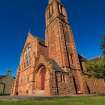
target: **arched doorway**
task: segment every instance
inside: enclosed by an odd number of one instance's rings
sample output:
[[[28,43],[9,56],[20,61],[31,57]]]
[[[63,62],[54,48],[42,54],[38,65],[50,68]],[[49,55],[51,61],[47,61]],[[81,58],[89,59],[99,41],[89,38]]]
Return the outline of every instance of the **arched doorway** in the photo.
[[[40,74],[40,89],[43,90],[45,89],[45,75],[46,73],[45,66],[42,66],[42,68],[41,66],[39,70]]]
[[[36,88],[37,90],[41,90],[41,91],[45,90],[45,81],[46,73],[46,69],[44,65],[41,65],[41,67],[40,65],[36,74]]]

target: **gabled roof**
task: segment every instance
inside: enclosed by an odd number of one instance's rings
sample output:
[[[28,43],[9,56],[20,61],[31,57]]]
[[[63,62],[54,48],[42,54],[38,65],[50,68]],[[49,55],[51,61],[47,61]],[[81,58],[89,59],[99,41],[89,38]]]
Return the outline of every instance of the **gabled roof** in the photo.
[[[39,44],[46,47],[45,42],[46,41],[39,38],[39,37],[31,34],[33,37],[38,39],[39,40]]]
[[[26,46],[29,40],[30,39],[34,39],[32,40],[37,39],[39,42],[39,44],[46,47],[45,45],[45,41],[40,39],[38,36],[34,35],[31,34],[33,33],[28,32],[28,35],[25,42],[24,47]],[[24,49],[24,48],[23,47],[23,49]]]

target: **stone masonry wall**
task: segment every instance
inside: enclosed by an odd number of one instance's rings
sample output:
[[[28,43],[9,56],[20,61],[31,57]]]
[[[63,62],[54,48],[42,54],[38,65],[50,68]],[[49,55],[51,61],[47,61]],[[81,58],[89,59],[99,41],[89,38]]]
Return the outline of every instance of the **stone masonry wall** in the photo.
[[[92,78],[87,78],[86,77],[85,82],[87,85],[89,94],[105,94],[105,83],[104,79],[100,79]]]

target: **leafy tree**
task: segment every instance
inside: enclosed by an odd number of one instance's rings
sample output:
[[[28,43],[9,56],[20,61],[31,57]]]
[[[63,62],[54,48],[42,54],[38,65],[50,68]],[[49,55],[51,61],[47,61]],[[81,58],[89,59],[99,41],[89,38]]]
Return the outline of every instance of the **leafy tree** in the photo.
[[[105,78],[105,64],[103,60],[103,59],[100,58],[99,60],[94,60],[88,61],[86,62],[87,72],[90,76],[98,78]]]
[[[102,53],[102,57],[101,57],[97,59],[91,60],[86,62],[87,72],[88,75],[96,78],[101,78],[105,79],[105,35],[103,35],[102,44],[101,42]]]

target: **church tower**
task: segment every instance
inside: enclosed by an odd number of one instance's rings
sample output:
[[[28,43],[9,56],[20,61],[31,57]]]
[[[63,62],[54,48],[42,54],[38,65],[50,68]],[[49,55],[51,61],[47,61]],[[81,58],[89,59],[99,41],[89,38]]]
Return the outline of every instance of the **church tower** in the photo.
[[[95,93],[100,94],[105,93],[105,85],[103,80],[99,80],[91,78],[88,78],[88,74],[87,76],[86,74],[84,79],[84,75],[82,72],[81,67],[76,49],[72,30],[70,24],[69,26],[68,18],[66,10],[62,4],[60,0],[49,0],[45,15],[46,19],[46,26],[45,43],[30,33],[29,32],[21,54],[20,61],[19,65],[18,66],[16,78],[13,84],[11,91],[11,95],[15,96],[57,96],[67,96],[75,94],[83,94],[90,93],[94,94]]]
[[[78,93],[83,93],[83,84],[82,80],[80,64],[79,61],[78,56],[75,45],[72,30],[70,26],[69,26],[67,14],[66,10],[62,4],[61,4],[60,0],[49,0],[48,6],[46,10],[46,34],[45,38],[46,46],[48,46],[48,55],[51,59],[55,60],[60,67],[65,70],[65,69],[71,71],[72,73],[73,78],[75,79],[76,91]]]

